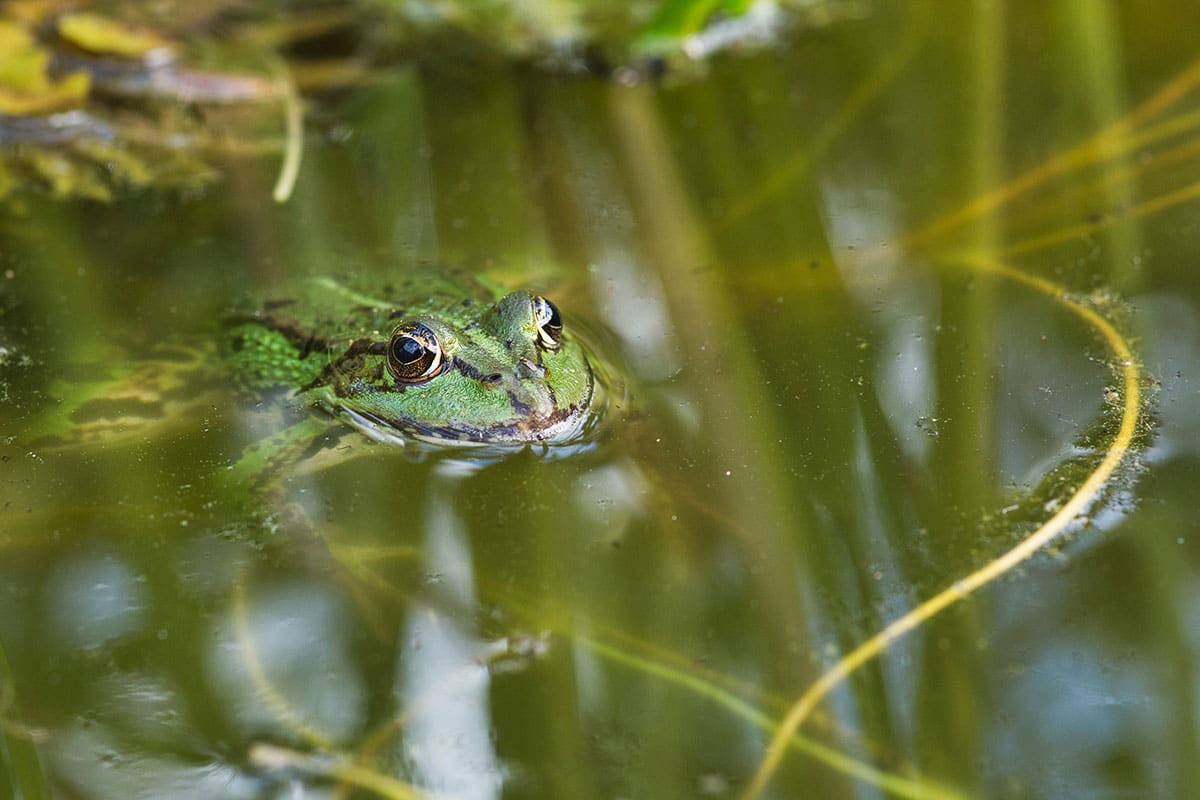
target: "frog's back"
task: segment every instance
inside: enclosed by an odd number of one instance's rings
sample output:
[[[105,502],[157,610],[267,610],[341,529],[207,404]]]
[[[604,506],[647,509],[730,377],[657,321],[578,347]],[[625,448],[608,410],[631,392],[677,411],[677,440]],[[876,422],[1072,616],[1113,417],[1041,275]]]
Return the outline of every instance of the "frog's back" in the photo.
[[[373,276],[353,275],[335,277],[317,276],[305,278],[265,302],[253,301],[229,316],[223,339],[223,352],[237,382],[249,391],[279,387],[300,390],[318,380],[329,363],[331,352],[343,352],[353,341],[384,335],[402,318],[430,314],[464,322],[473,317],[475,304],[493,302],[499,295],[498,288],[465,274],[417,271],[384,282]]]

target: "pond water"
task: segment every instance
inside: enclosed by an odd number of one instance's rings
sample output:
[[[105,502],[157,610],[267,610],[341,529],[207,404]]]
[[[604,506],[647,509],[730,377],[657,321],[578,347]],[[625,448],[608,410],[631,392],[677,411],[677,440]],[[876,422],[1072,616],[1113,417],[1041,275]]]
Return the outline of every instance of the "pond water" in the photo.
[[[210,189],[126,191],[109,204],[23,195],[0,226],[0,797],[431,797],[448,798],[937,797],[1185,797],[1200,783],[1200,526],[1194,481],[1200,480],[1200,224],[1200,73],[1194,39],[1200,8],[1168,3],[873,5],[765,48],[717,55],[690,74],[638,81],[571,75],[498,60],[406,63],[313,109],[294,196],[272,203],[279,154],[225,156]],[[261,407],[215,375],[220,317],[248,295],[277,296],[302,276],[352,274],[385,283],[421,264],[440,264],[546,293],[628,387],[590,448],[555,459],[526,451],[487,464],[370,443],[353,431],[337,441],[354,457],[297,465],[250,501],[217,479],[261,434]],[[825,687],[798,725],[780,729],[795,701],[861,643],[951,585],[961,594]],[[991,581],[957,583],[1034,534],[1051,542]]]

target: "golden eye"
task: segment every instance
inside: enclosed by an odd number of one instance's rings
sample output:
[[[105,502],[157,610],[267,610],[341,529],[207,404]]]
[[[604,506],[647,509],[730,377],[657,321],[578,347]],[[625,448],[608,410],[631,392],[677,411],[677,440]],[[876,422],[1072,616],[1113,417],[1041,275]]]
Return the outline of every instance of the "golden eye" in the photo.
[[[445,363],[442,351],[435,334],[428,328],[420,324],[406,324],[398,327],[393,331],[387,354],[388,358],[388,370],[397,381],[408,383],[418,383],[426,381],[441,373]]]
[[[546,298],[539,296],[533,296],[532,301],[535,322],[538,329],[538,344],[548,350],[557,350],[561,343],[563,327],[561,317],[557,308]]]

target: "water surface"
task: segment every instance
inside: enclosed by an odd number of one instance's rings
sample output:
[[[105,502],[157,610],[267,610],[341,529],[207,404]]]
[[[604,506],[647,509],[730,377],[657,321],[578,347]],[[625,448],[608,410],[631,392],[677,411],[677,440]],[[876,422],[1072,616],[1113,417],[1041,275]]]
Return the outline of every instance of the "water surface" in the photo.
[[[1105,490],[1048,550],[931,619],[856,671],[820,704],[769,781],[768,797],[1184,797],[1200,780],[1196,759],[1200,541],[1194,487],[1200,472],[1200,286],[1194,278],[1200,87],[1192,42],[1200,14],[1171,3],[1108,3],[1077,13],[1026,1],[997,8],[874,7],[755,51],[719,54],[697,73],[632,84],[499,61],[406,62],[364,87],[323,99],[309,121],[300,179],[288,204],[270,201],[278,155],[227,157],[220,182],[205,191],[129,191],[107,204],[24,195],[0,220],[0,660],[0,796],[135,797],[427,796],[466,798],[735,798],[749,786],[788,707],[824,670],[893,620],[1037,531],[1099,465],[1118,432],[1128,393],[1112,343],[1079,309],[1092,309],[1134,347],[1137,435]],[[219,316],[249,293],[267,295],[303,275],[352,272],[387,279],[420,263],[448,265],[544,292],[592,336],[630,388],[629,410],[612,417],[593,450],[554,460],[524,452],[483,467],[361,444],[359,458],[297,473],[249,507],[213,480],[256,436],[255,407],[211,374]],[[158,363],[121,395],[81,405],[75,423],[119,423],[84,445],[61,446],[37,428],[56,406],[146,361]]]

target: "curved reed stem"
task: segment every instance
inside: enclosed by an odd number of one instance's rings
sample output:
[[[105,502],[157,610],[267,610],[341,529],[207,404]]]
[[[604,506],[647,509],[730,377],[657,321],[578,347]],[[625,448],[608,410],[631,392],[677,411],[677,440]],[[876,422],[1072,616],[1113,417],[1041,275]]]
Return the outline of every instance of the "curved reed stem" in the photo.
[[[279,691],[267,675],[259,656],[254,636],[250,626],[248,605],[243,582],[239,580],[234,586],[232,610],[235,636],[244,664],[261,700],[280,721],[288,726],[295,735],[315,747],[327,750],[333,750],[336,744],[321,731],[306,722],[303,717]]]
[[[893,622],[845,656],[815,681],[795,702],[775,732],[752,782],[741,795],[741,800],[752,800],[760,795],[771,779],[797,731],[821,700],[865,663],[879,656],[904,635],[927,622],[940,612],[1002,576],[1032,556],[1066,530],[1102,493],[1107,482],[1130,449],[1137,431],[1140,403],[1140,371],[1125,338],[1097,312],[1070,297],[1062,288],[1050,282],[980,256],[964,256],[960,262],[977,271],[993,273],[1024,284],[1044,293],[1080,317],[1101,335],[1115,356],[1123,377],[1123,406],[1121,424],[1099,465],[1056,513],[1017,545],[969,575],[955,582]]]
[[[286,134],[284,156],[280,172],[273,190],[273,200],[282,205],[291,197],[299,172],[303,149],[303,108],[295,82],[285,68],[280,66],[280,74],[277,80],[282,97],[285,112]]]

